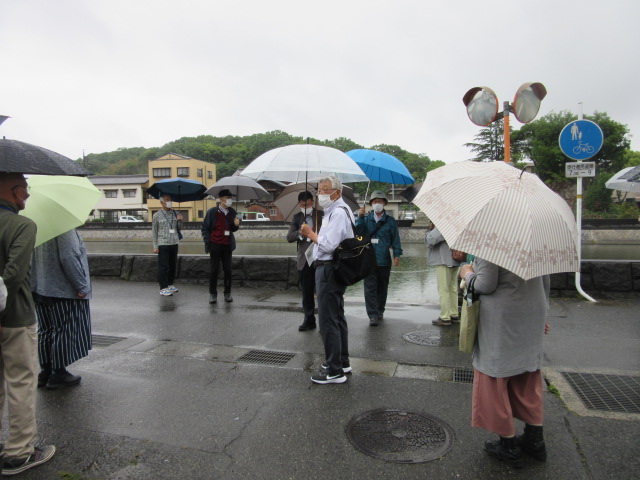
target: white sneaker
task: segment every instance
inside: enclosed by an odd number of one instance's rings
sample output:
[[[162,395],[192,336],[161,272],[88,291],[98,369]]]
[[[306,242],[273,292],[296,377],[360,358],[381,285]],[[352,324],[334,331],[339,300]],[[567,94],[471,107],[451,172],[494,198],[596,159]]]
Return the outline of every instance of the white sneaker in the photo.
[[[165,289],[171,292],[171,293],[175,293],[179,291],[180,290],[173,285],[171,285],[169,286]]]
[[[171,296],[172,294],[172,292],[168,289],[161,289],[159,293],[163,296]]]

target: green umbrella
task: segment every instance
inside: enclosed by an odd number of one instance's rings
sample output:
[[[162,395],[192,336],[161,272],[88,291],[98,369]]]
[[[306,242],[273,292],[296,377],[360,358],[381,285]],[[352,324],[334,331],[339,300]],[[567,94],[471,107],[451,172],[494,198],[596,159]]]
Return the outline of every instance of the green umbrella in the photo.
[[[38,176],[29,176],[27,180],[30,190],[30,196],[26,203],[26,208],[20,213],[33,220],[37,226],[36,247],[56,237],[85,223],[91,211],[103,194],[86,177],[60,176]]]

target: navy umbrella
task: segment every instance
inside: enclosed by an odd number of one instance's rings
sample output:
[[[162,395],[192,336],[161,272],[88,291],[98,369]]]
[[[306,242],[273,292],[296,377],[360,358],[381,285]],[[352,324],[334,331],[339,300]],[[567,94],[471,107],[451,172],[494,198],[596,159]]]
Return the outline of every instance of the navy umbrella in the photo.
[[[173,201],[180,203],[205,199],[206,186],[199,182],[192,180],[180,178],[172,178],[155,182],[147,191],[147,193],[158,200],[163,195],[170,195]]]

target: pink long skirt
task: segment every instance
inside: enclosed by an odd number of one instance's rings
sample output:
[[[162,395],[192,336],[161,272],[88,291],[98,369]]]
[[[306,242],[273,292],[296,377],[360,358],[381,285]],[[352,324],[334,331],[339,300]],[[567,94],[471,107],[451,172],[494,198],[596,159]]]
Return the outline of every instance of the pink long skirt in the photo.
[[[503,378],[493,378],[474,369],[474,375],[472,405],[472,426],[484,428],[501,436],[508,437],[515,435],[515,428],[513,420],[515,418],[532,425],[542,425],[544,413],[543,408],[543,391],[541,371],[527,372],[515,376]]]

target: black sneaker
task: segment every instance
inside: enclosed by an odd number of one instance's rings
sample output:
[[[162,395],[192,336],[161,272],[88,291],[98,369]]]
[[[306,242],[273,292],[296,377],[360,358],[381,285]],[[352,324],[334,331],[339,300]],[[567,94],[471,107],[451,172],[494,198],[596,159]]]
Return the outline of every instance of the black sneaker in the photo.
[[[71,386],[79,384],[81,380],[81,376],[74,375],[67,371],[63,374],[57,375],[53,374],[48,378],[48,382],[46,384],[46,388],[50,390],[57,389],[62,387]]]
[[[52,458],[56,450],[54,445],[47,445],[40,447],[35,447],[32,454],[25,458],[5,457],[2,472],[2,476],[8,476],[15,475],[46,462]]]
[[[44,371],[40,371],[38,375],[38,379],[37,388],[41,388],[45,387],[51,374],[50,372]]]
[[[342,383],[346,382],[347,378],[344,373],[334,375],[330,375],[325,371],[311,377],[312,382],[319,384],[325,384]]]
[[[233,299],[230,293],[224,293],[224,298],[225,302],[233,302]]]
[[[343,364],[342,369],[343,369],[343,373],[348,374],[352,372],[352,367],[351,369],[350,364]],[[321,365],[321,369],[324,373],[325,372],[329,369],[328,364],[324,363]]]

